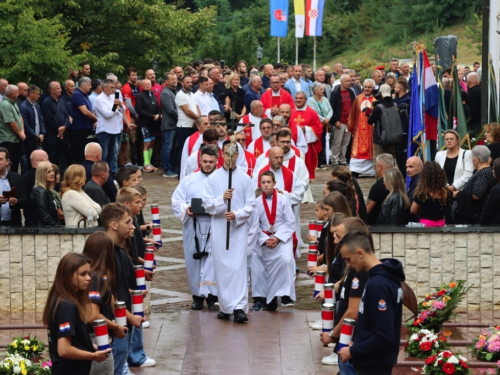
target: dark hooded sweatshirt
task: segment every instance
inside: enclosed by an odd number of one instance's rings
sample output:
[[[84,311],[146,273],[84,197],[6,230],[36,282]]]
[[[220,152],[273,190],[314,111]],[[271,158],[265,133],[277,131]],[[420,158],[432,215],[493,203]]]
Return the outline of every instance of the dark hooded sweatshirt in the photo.
[[[350,353],[353,357],[350,361],[355,369],[364,369],[380,370],[391,369],[396,362],[399,350],[402,318],[403,296],[401,284],[405,277],[401,262],[395,259],[381,259],[382,264],[377,265],[368,271],[368,280],[361,300],[353,345],[350,349]]]

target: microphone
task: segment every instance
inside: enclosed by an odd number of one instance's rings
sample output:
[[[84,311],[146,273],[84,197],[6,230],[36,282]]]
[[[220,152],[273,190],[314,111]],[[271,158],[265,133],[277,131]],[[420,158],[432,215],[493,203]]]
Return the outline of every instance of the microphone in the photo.
[[[115,112],[117,108],[117,104],[114,104],[112,108],[112,111]],[[115,93],[115,99],[119,99],[119,93],[117,90]]]

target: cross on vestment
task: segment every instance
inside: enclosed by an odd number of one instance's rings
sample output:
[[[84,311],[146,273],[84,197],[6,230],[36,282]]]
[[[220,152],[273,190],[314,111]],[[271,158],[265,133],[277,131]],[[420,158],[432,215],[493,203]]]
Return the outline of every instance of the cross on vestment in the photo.
[[[300,114],[294,119],[294,121],[298,127],[301,127],[301,123],[305,121],[306,120],[302,118]]]

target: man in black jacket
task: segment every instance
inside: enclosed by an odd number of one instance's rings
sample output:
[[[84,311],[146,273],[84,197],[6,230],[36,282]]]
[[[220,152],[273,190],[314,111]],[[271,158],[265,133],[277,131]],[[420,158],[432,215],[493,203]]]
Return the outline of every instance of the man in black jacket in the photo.
[[[102,160],[102,150],[100,145],[95,142],[91,142],[86,145],[84,153],[84,160],[81,165],[85,168],[86,174],[86,184],[90,181],[92,177],[92,168],[94,163]],[[108,197],[111,202],[115,202],[116,198],[117,190],[114,184],[111,174],[108,174],[108,179],[102,186]]]
[[[332,155],[331,154],[332,165],[335,166],[339,164],[343,165],[347,165],[346,157],[347,149],[352,134],[346,131],[348,117],[351,109],[352,104],[355,98],[355,94],[351,89],[351,80],[349,75],[343,74],[340,78],[341,83],[335,87],[331,93],[330,99],[330,103],[333,111],[333,115],[329,123],[334,126],[333,134]]]
[[[83,190],[91,199],[97,203],[102,207],[105,205],[110,203],[110,200],[106,193],[102,187],[105,184],[109,177],[110,171],[109,166],[107,162],[102,160],[94,163],[92,167],[92,175],[90,180],[85,185]]]
[[[20,175],[8,169],[9,161],[9,153],[7,149],[3,147],[0,147],[0,206],[0,226],[22,226],[20,209],[22,208],[26,202],[26,196],[24,187]],[[15,188],[15,193],[11,192]],[[12,193],[7,196],[7,192]]]

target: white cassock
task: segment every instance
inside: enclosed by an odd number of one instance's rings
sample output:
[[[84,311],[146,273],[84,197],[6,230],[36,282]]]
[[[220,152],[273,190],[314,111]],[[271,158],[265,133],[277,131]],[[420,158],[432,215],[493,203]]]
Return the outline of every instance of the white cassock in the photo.
[[[236,161],[236,165],[242,169],[244,169],[245,173],[248,171],[248,163],[247,163],[245,155],[244,150],[240,145],[239,143],[236,143],[238,150],[239,155]],[[223,144],[226,139],[222,140],[218,140],[218,146],[220,150],[223,150]]]
[[[250,218],[247,222],[248,233],[247,242],[247,282],[250,287],[250,274],[253,256],[255,248],[258,248],[258,240],[260,229],[259,218],[258,213],[255,209]],[[252,275],[252,281],[253,279],[253,273]],[[252,289],[252,295],[253,293],[253,287]]]
[[[297,131],[297,142],[296,147],[300,149],[301,152],[305,155],[308,151],[308,144],[305,137],[304,133],[301,131]]]
[[[198,260],[193,259],[193,254],[196,253],[195,239],[194,220],[186,212],[191,203],[191,198],[201,198],[202,187],[204,186],[208,176],[199,171],[182,180],[174,191],[172,198],[172,209],[175,215],[183,224],[183,241],[185,261],[190,286],[192,294],[196,296],[207,298],[209,294],[217,296],[217,290],[213,260],[213,256],[210,243],[206,241],[211,225],[211,219],[208,215],[196,216],[196,234],[199,244],[199,252],[206,251],[210,254]]]
[[[235,219],[230,222],[230,249],[226,250],[227,221],[225,215],[227,211],[227,201],[222,198],[228,187],[228,172],[223,168],[218,169],[208,177],[202,195],[203,203],[206,210],[211,215],[211,236],[210,240],[214,258],[215,276],[217,284],[217,292],[221,312],[231,314],[237,309],[248,311],[247,257],[247,243],[248,231],[247,222],[255,208],[255,189],[249,176],[241,168],[237,167],[232,173],[233,197],[231,201],[231,210],[235,215]]]
[[[189,157],[191,155],[197,152],[203,142],[203,136],[198,132],[196,132],[185,140],[182,151],[180,169],[180,174],[179,176],[180,180],[181,180],[188,175],[185,172],[186,164]],[[191,153],[189,153],[189,145],[190,139],[193,137],[197,137],[196,141],[193,146],[191,150]]]
[[[272,213],[272,199],[265,199],[265,203],[262,197],[256,198],[256,209],[259,214],[260,229],[259,244],[262,249],[262,258],[265,270],[264,273],[267,285],[267,291],[265,295],[267,298],[267,303],[270,303],[274,297],[290,296],[292,300],[296,301],[294,284],[295,264],[293,250],[293,241],[292,237],[295,230],[294,219],[292,209],[289,201],[283,195],[276,193],[278,198],[276,212],[276,218],[273,227],[274,236],[280,240],[277,246],[272,249],[265,246],[265,242],[272,236],[264,232],[270,232],[270,224],[263,204],[267,204],[270,213]]]
[[[285,188],[282,170],[281,168],[276,171],[271,168],[269,170],[274,173],[276,183],[275,188],[283,191],[283,195],[288,198],[292,206],[301,204],[305,190],[303,184],[300,182],[295,173],[293,173],[293,178],[292,191],[286,191]],[[254,173],[253,182],[256,190],[258,186],[258,177],[260,174],[260,169],[258,173]],[[264,167],[268,164],[266,163],[263,167]]]
[[[268,140],[262,139],[262,144],[264,149],[265,150],[261,153],[264,154],[271,148],[270,144]],[[254,139],[247,148],[247,151],[252,152],[250,153],[255,154],[255,145],[256,139]]]

